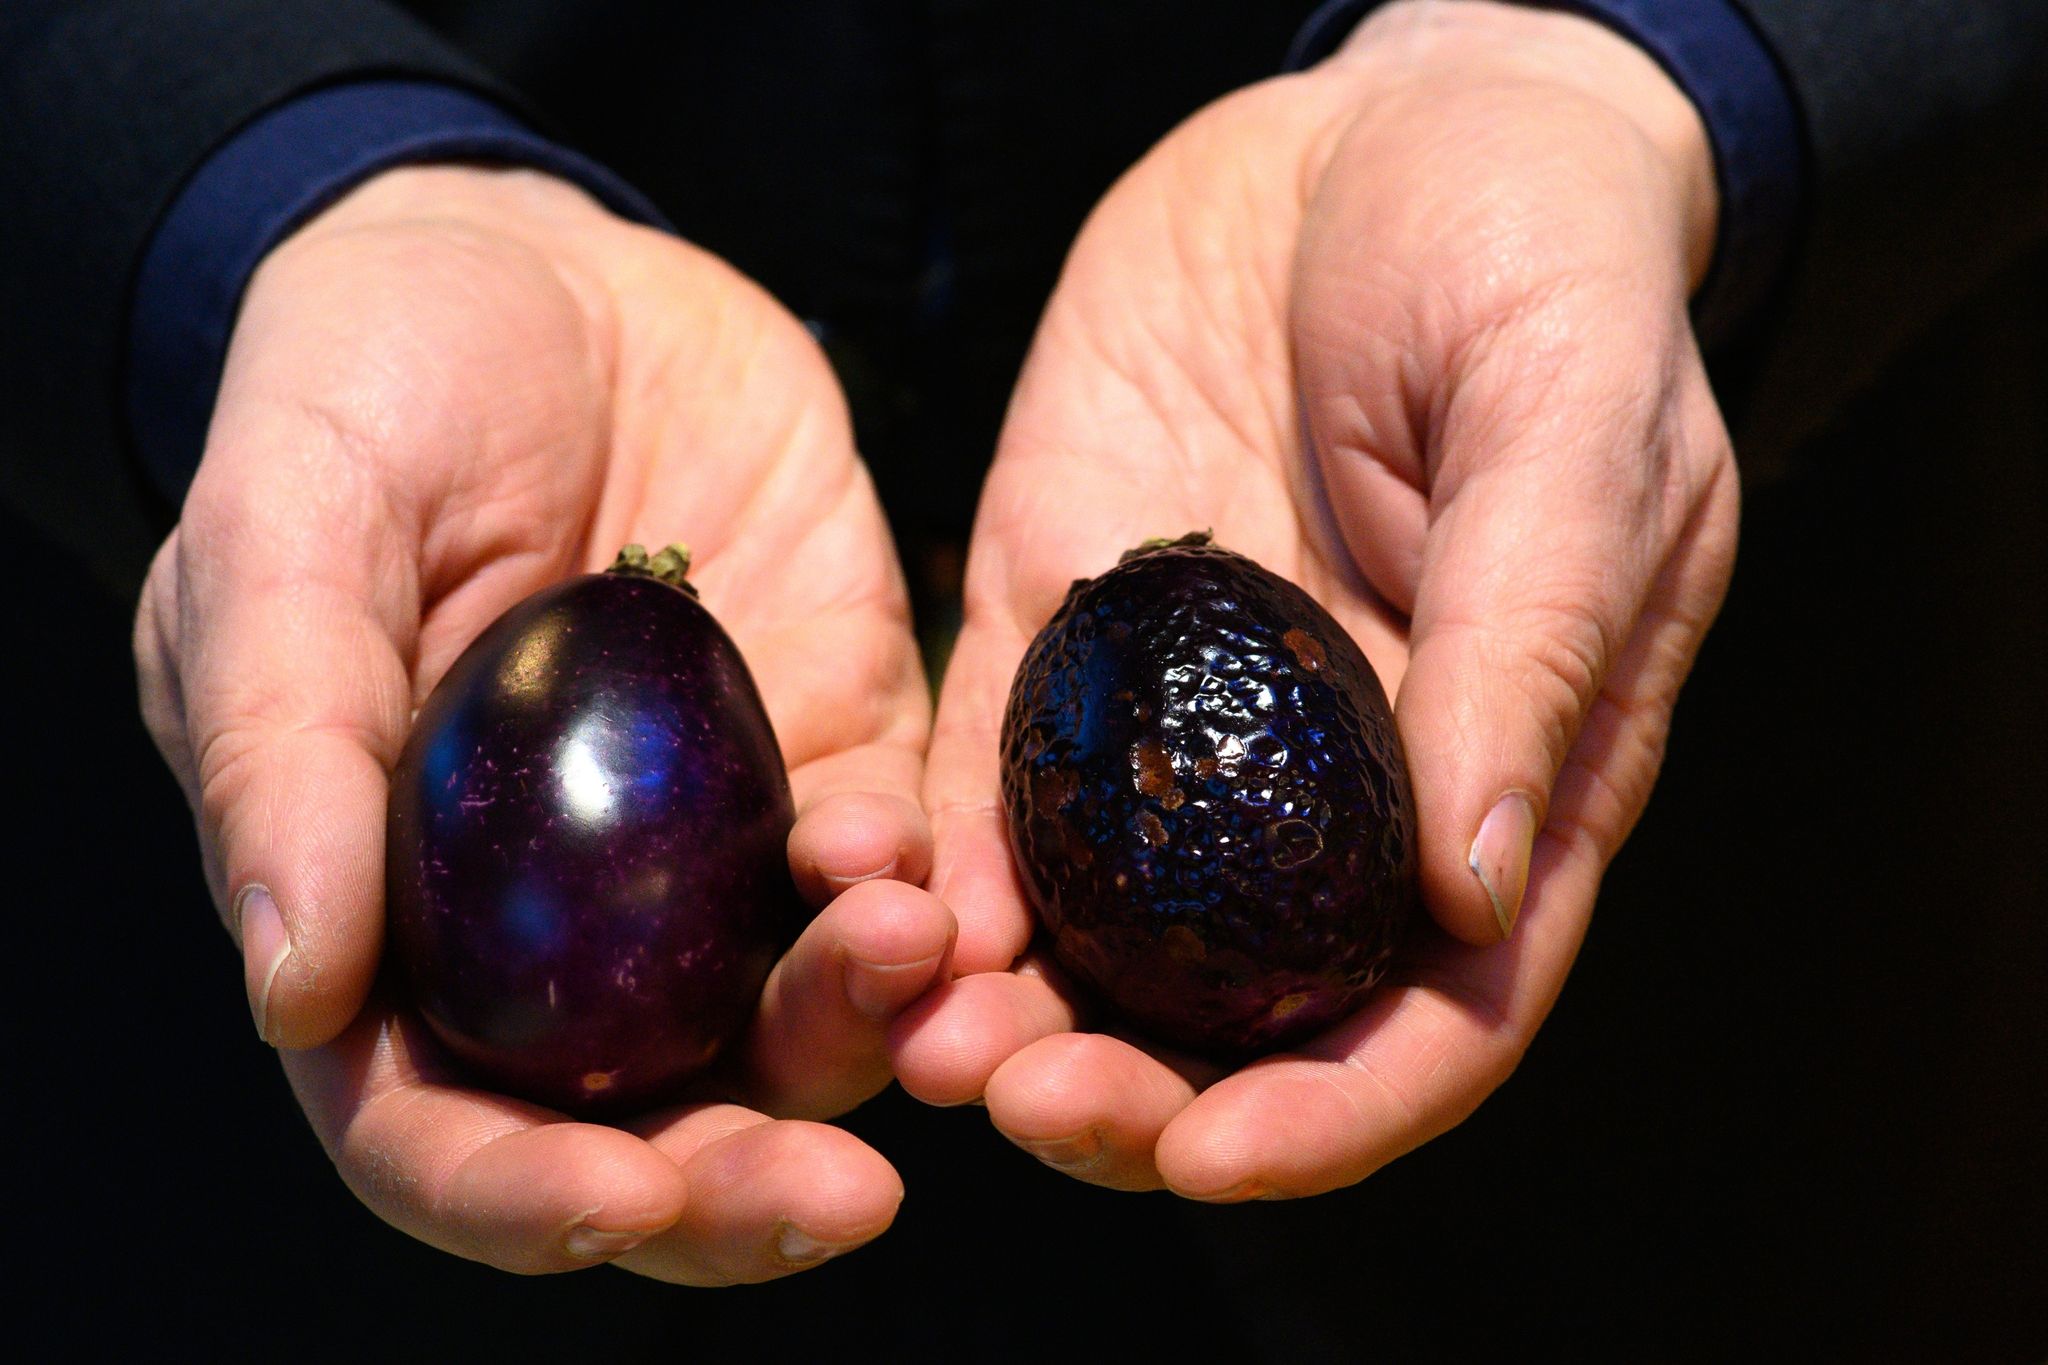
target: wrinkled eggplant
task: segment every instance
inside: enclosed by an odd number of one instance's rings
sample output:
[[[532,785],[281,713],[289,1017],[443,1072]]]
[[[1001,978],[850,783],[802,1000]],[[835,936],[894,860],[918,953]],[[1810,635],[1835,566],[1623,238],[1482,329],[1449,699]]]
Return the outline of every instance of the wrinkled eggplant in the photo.
[[[1099,578],[1079,581],[1029,648],[1012,685],[1002,735],[1002,786],[1013,850],[1058,961],[1137,1030],[1169,1044],[1226,1058],[1252,1054],[1304,1037],[1351,1013],[1382,976],[1417,903],[1414,816],[1405,762],[1381,682],[1349,634],[1303,590],[1199,534],[1140,547]]]

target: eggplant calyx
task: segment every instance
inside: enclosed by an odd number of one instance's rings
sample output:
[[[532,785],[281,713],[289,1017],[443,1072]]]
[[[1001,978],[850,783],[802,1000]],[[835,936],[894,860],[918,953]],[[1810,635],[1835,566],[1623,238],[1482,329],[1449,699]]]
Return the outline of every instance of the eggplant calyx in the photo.
[[[1206,529],[1187,533],[1179,537],[1156,537],[1145,540],[1132,549],[1125,551],[1118,559],[1119,564],[1159,551],[1174,548],[1195,548],[1206,547],[1213,543],[1213,530]]]
[[[636,543],[623,546],[616,560],[605,572],[617,576],[650,578],[685,592],[694,598],[697,594],[695,587],[686,581],[691,561],[691,552],[687,545],[677,542],[650,556],[642,545]]]

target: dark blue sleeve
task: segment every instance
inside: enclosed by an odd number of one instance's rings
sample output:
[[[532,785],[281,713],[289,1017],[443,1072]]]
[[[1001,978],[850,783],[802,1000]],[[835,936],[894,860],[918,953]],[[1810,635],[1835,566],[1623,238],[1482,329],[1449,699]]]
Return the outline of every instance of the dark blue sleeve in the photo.
[[[177,505],[197,468],[241,295],[261,259],[289,233],[364,179],[393,166],[434,161],[464,161],[533,166],[579,185],[615,212],[643,223],[668,226],[654,205],[602,167],[539,135],[503,108],[475,94],[430,82],[378,80],[330,86],[292,100],[256,118],[209,156],[176,197],[155,230],[138,270],[130,318],[123,400],[139,456],[156,487]]]
[[[1733,0],[1568,0],[1534,5],[1577,14],[1602,24],[1638,45],[1669,74],[1700,112],[1712,146],[1720,201],[1718,237],[1712,263],[1693,304],[1694,323],[1707,345],[1732,336],[1752,317],[1785,275],[1800,221],[1806,177],[1804,129],[1789,83],[1761,35]],[[1288,69],[1300,69],[1332,53],[1379,0],[1328,0],[1304,24],[1289,55]]]

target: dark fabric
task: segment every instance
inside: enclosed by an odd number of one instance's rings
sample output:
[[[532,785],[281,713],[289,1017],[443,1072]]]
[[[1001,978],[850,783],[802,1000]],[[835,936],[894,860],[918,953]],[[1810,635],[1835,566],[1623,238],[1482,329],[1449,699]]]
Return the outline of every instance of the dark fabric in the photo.
[[[242,122],[296,93],[345,76],[410,75],[488,91],[497,88],[480,68],[393,8],[370,0],[212,0],[202,5],[141,0],[9,0],[0,10],[0,320],[0,368],[8,395],[0,410],[0,495],[88,559],[105,580],[131,591],[168,521],[127,454],[117,394],[130,288],[150,230],[187,175]]]
[[[1196,105],[1275,70],[1312,5],[1226,3],[1001,6],[958,0],[850,5],[813,0],[772,7],[425,0],[413,7],[442,43],[394,8],[364,0],[230,0],[198,7],[139,0],[15,0],[0,23],[0,296],[11,319],[0,366],[34,402],[9,404],[0,425],[5,495],[71,545],[93,544],[110,580],[131,584],[168,513],[140,488],[113,417],[123,310],[148,230],[190,171],[241,123],[292,93],[345,77],[419,75],[503,94],[498,78],[559,120],[566,139],[647,192],[689,235],[732,259],[820,327],[851,391],[864,445],[902,533],[955,535],[968,516],[1012,374],[1072,230],[1114,175]],[[1745,0],[1788,75],[1812,130],[1813,214],[1793,283],[1716,369],[1749,468],[1774,469],[1919,329],[2043,232],[2048,209],[2047,8],[2014,0],[1968,8]]]
[[[1713,149],[1720,202],[1716,252],[1694,302],[1695,325],[1710,354],[1739,332],[1780,283],[1800,215],[1807,175],[1796,107],[1783,75],[1742,12],[1723,0],[1552,0],[1545,7],[1565,10],[1600,21],[1638,44],[1669,73],[1699,109]]]
[[[110,582],[132,587],[170,512],[144,494],[113,417],[122,312],[147,231],[187,175],[243,121],[294,93],[345,77],[422,75],[500,94],[487,68],[558,121],[562,137],[647,193],[689,235],[763,281],[799,315],[817,321],[853,398],[864,444],[901,533],[957,534],[968,518],[1012,377],[1070,237],[1099,193],[1150,144],[1201,103],[1276,71],[1309,2],[1257,5],[1231,0],[1101,6],[1068,0],[1014,7],[954,0],[853,5],[811,0],[770,7],[428,0],[411,8],[448,40],[438,45],[395,8],[360,0],[235,0],[195,7],[138,0],[19,0],[0,23],[0,272],[7,316],[38,321],[9,331],[4,372],[39,399],[0,420],[7,497],[70,547],[91,547]]]
[[[155,489],[171,504],[180,502],[198,465],[241,295],[260,262],[289,233],[359,182],[397,165],[454,160],[533,167],[579,185],[620,215],[651,225],[664,222],[650,203],[599,165],[540,136],[501,106],[454,87],[416,81],[352,81],[303,93],[252,120],[214,151],[185,184],[149,239],[134,291],[123,394],[134,447]]]
[[[1749,469],[1780,470],[1917,335],[2048,236],[2048,4],[2025,0],[1996,3],[1870,3],[1866,0],[1738,0],[1771,44],[1799,100],[1811,143],[1811,214],[1792,277],[1775,310],[1750,339],[1739,379],[1731,373],[1737,443]]]

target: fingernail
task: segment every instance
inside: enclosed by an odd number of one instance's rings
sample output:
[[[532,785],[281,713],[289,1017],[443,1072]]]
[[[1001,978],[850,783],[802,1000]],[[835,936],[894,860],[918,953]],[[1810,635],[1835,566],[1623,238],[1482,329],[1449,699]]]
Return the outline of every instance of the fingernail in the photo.
[[[1271,1187],[1258,1180],[1249,1180],[1218,1192],[1207,1194],[1195,1194],[1188,1196],[1198,1201],[1220,1204],[1229,1204],[1265,1198],[1272,1193]]]
[[[274,899],[266,887],[253,883],[243,888],[236,901],[236,917],[240,930],[245,961],[245,983],[253,1019],[260,1037],[268,1043],[272,1038],[269,1017],[269,1002],[273,986],[291,952],[291,945]]]
[[[1015,1140],[1019,1146],[1045,1164],[1066,1173],[1081,1173],[1099,1166],[1104,1160],[1106,1152],[1101,1133],[1092,1129],[1085,1132],[1062,1138],[1043,1140]]]
[[[645,1241],[652,1232],[631,1230],[609,1231],[601,1230],[580,1224],[567,1234],[564,1241],[565,1250],[570,1256],[585,1260],[606,1260],[621,1255]]]
[[[825,1242],[814,1237],[795,1225],[784,1222],[778,1235],[775,1250],[778,1257],[785,1262],[794,1265],[808,1265],[824,1261],[854,1248],[860,1242],[842,1243]]]
[[[1502,940],[1509,938],[1523,902],[1537,827],[1533,805],[1525,794],[1511,791],[1500,799],[1485,818],[1468,854],[1468,865],[1489,896]]]
[[[942,956],[943,951],[909,963],[899,964],[877,964],[854,958],[847,959],[844,981],[848,1001],[858,1013],[877,1022],[889,1020],[906,1002],[906,995],[927,980]]]

